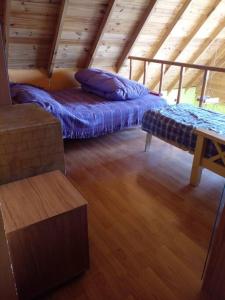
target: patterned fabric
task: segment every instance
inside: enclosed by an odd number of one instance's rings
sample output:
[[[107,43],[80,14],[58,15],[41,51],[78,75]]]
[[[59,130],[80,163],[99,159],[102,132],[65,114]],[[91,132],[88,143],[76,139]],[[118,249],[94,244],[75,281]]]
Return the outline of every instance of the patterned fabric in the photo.
[[[20,84],[11,84],[11,93],[14,102],[19,103],[29,102],[38,104],[58,118],[61,123],[64,138],[81,139],[101,136],[110,133],[141,124],[142,118],[145,111],[152,109],[159,109],[166,105],[166,101],[162,98],[158,96],[149,94],[137,99],[126,101],[109,101],[105,99],[77,88],[73,88],[59,91],[48,92],[33,86]]]
[[[161,138],[169,142],[175,143],[176,145],[189,151],[194,152],[197,136],[192,132],[197,128],[202,128],[210,130],[225,136],[225,115],[204,109],[185,104],[176,105],[168,106],[157,111],[149,111],[144,114],[142,124],[142,129],[152,134],[157,137]],[[206,147],[205,156],[210,157],[217,152],[216,151],[213,144],[209,142]]]

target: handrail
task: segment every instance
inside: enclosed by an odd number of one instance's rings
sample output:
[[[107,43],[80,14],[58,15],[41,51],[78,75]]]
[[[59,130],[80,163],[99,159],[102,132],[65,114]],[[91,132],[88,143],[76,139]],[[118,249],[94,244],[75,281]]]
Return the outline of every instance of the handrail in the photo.
[[[177,105],[180,102],[182,86],[183,78],[183,76],[185,68],[190,68],[204,71],[203,81],[202,85],[201,94],[199,101],[199,106],[201,107],[204,101],[205,97],[205,93],[209,76],[209,71],[225,73],[225,68],[217,67],[213,66],[209,66],[179,62],[174,62],[165,60],[155,59],[151,59],[142,57],[132,56],[127,57],[130,61],[130,66],[132,66],[132,62],[133,60],[140,61],[144,62],[144,78],[143,82],[145,85],[146,77],[146,64],[149,63],[154,63],[161,64],[161,70],[159,88],[159,93],[161,93],[163,80],[164,70],[164,65],[167,65],[176,66],[180,67],[180,71],[179,84],[177,97],[176,101]],[[132,76],[132,68],[130,68],[130,79]]]

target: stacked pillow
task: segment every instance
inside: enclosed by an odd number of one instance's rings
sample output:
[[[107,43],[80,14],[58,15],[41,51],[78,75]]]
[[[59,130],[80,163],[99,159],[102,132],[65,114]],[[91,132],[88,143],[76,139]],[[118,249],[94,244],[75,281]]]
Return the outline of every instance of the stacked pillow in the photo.
[[[108,72],[99,69],[91,68],[78,71],[75,75],[75,79],[81,84],[82,89],[112,101],[124,101],[134,99],[149,94],[149,90],[143,85],[135,81],[127,79],[121,76]]]

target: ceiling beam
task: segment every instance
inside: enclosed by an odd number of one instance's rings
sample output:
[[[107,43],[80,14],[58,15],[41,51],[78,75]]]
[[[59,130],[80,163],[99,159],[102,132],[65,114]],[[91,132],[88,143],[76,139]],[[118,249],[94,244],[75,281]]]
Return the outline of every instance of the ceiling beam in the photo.
[[[102,39],[112,15],[117,3],[117,0],[109,0],[109,2],[105,13],[101,23],[99,27],[99,29],[95,37],[95,39],[91,48],[89,54],[86,65],[86,67],[90,67],[92,66]]]
[[[191,4],[192,0],[186,0],[185,2],[180,9],[177,14],[173,21],[167,28],[167,29],[161,38],[156,47],[153,51],[152,55],[151,53],[151,58],[154,59],[163,45],[166,41],[174,28],[182,16],[189,6]],[[143,74],[143,70],[141,68],[138,73],[136,77],[137,82],[141,78]]]
[[[64,21],[66,14],[69,2],[69,0],[61,0],[61,4],[57,22],[56,28],[52,45],[50,53],[50,56],[48,64],[48,76],[51,77],[53,72],[57,54],[59,46],[59,44],[63,27]]]
[[[222,0],[216,0],[213,6],[210,11],[207,15],[203,15],[200,19],[200,20],[196,25],[189,35],[184,41],[182,44],[182,49],[170,59],[172,61],[176,61],[179,57],[180,55],[194,38],[195,36],[203,26],[204,26],[208,19],[212,14],[218,6],[219,4]],[[151,86],[151,89],[154,90],[158,84],[160,80],[160,76],[158,76]],[[170,69],[170,66],[167,66],[165,70],[164,74],[165,76]]]
[[[136,26],[134,31],[131,36],[131,39],[129,39],[127,44],[126,44],[124,49],[116,64],[116,72],[118,73],[120,70],[124,63],[124,62],[129,55],[133,48],[143,28],[147,22],[154,7],[157,1],[158,0],[153,0],[151,1],[150,1],[148,6],[145,10],[143,16],[142,16],[140,21],[137,26]]]
[[[216,27],[209,38],[207,38],[197,50],[188,61],[188,63],[195,64],[196,62],[199,58],[214,42],[217,37],[224,28],[225,26],[225,19],[224,17],[222,22],[220,22],[219,26]],[[174,80],[172,82],[168,87],[167,89],[168,93],[172,91],[176,85],[179,79],[179,76],[176,76]]]

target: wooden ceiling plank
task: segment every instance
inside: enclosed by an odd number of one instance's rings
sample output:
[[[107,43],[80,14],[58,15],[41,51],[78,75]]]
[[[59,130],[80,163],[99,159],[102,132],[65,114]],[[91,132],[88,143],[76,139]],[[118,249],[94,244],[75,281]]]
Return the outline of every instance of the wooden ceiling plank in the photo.
[[[199,58],[214,42],[217,37],[225,27],[225,17],[222,22],[221,21],[218,27],[214,30],[211,36],[207,39],[203,43],[194,54],[188,62],[188,63],[195,64],[196,62]],[[176,76],[174,80],[172,82],[168,87],[167,89],[168,93],[172,91],[176,85],[179,79],[179,76]]]
[[[116,64],[116,72],[118,73],[123,65],[124,63],[124,62],[129,55],[133,48],[138,38],[150,15],[157,1],[158,0],[152,0],[151,2],[150,0],[148,7],[146,8],[144,13],[140,21],[137,26],[136,26],[131,38],[125,46],[121,55],[118,60]]]
[[[107,28],[108,24],[110,20],[115,7],[116,7],[117,1],[118,0],[109,0],[109,1],[106,12],[105,13],[98,31],[96,35],[91,49],[89,55],[86,65],[86,67],[90,67],[92,66],[102,39],[105,32]]]
[[[59,46],[59,44],[63,27],[64,21],[66,14],[69,2],[69,0],[61,0],[61,4],[59,13],[57,23],[56,29],[53,41],[48,64],[48,76],[51,77],[53,72],[57,54]]]
[[[192,0],[187,0],[182,6],[171,24],[169,25],[167,29],[158,43],[158,44],[154,50],[152,55],[151,56],[152,59],[156,58],[155,57],[158,53],[161,48],[168,38],[175,26],[189,6],[191,4]],[[137,75],[136,78],[137,82],[141,78],[143,74],[143,70],[140,70]]]
[[[194,38],[199,31],[205,24],[209,18],[218,6],[222,0],[216,0],[216,1],[214,4],[214,5],[208,14],[203,16],[198,23],[191,32],[182,45],[182,49],[169,60],[174,61],[176,61],[177,60],[179,56],[189,44]],[[153,90],[154,90],[160,81],[160,78],[156,78],[156,80],[152,83],[151,88]],[[164,76],[170,70],[170,66],[169,66],[165,68]]]

